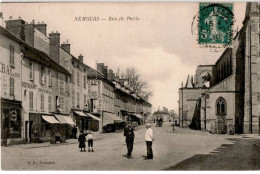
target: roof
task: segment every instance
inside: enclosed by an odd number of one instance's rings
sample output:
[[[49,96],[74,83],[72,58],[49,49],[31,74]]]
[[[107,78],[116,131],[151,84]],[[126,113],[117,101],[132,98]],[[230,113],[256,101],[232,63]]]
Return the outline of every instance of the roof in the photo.
[[[21,50],[24,54],[24,56],[33,60],[36,62],[49,66],[58,71],[68,75],[71,75],[69,71],[68,71],[63,67],[50,58],[47,54],[29,45],[22,40],[13,35],[13,34],[1,26],[0,27],[0,33],[15,41],[21,45]]]

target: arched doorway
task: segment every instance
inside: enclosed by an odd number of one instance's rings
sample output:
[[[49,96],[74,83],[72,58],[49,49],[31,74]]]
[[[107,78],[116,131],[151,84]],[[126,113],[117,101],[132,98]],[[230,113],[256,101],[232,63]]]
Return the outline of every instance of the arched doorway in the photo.
[[[219,134],[223,134],[227,133],[226,119],[227,111],[227,105],[225,99],[223,97],[219,97],[216,102],[216,108],[217,124],[217,133]]]

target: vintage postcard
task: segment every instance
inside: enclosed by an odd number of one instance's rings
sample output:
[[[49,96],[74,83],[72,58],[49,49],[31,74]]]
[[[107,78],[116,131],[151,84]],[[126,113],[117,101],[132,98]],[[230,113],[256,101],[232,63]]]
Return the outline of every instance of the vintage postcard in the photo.
[[[102,170],[129,170],[140,171],[176,170],[180,171],[191,170],[260,170],[260,22],[260,2],[180,2],[19,2],[0,2],[0,104],[1,126],[1,169],[5,171],[14,170]]]

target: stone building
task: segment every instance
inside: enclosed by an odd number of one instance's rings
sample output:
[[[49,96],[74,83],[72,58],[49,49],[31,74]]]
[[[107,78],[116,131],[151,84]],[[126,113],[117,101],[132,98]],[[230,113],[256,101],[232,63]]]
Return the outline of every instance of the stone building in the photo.
[[[184,88],[180,88],[179,107],[180,122],[187,120],[187,125],[192,128],[206,130],[213,133],[259,133],[260,129],[259,107],[260,103],[260,92],[259,83],[260,75],[258,71],[260,66],[259,49],[259,3],[255,2],[253,3],[247,3],[245,18],[243,22],[243,26],[234,38],[232,46],[226,49],[214,65],[210,65],[210,69],[205,70],[209,72],[202,72],[199,70],[200,66],[198,66],[195,77],[195,85],[190,88],[191,92],[187,94],[188,88],[188,84]],[[191,100],[197,101],[192,103]]]
[[[31,46],[31,44],[26,43],[26,40],[28,32],[26,34],[26,24],[22,19],[6,20],[6,29],[1,27],[1,37],[5,38],[7,39],[1,41],[3,52],[9,52],[11,56],[4,56],[1,60],[10,62],[11,66],[15,66],[15,69],[20,70],[20,80],[10,81],[9,87],[12,87],[10,96],[15,96],[21,100],[21,106],[19,110],[13,108],[9,114],[6,109],[3,110],[4,114],[2,119],[5,120],[2,124],[6,124],[2,128],[6,127],[9,131],[7,133],[9,139],[10,137],[10,144],[14,143],[16,137],[11,136],[13,130],[12,125],[16,125],[20,131],[18,138],[24,142],[30,142],[41,139],[40,141],[48,141],[51,139],[52,135],[57,128],[61,132],[61,136],[65,138],[67,137],[66,130],[67,125],[74,122],[68,117],[68,112],[56,113],[57,108],[61,106],[54,92],[55,82],[67,78],[71,75],[68,71],[54,61],[45,53]],[[19,53],[19,60],[12,51],[14,47],[14,43],[16,53]],[[6,93],[5,84],[3,83],[1,91]],[[59,74],[59,78],[54,78],[52,74]],[[6,48],[5,44],[10,44],[10,50]],[[20,92],[20,95],[16,95],[14,91]],[[68,100],[68,94],[64,98]],[[3,102],[3,106],[8,105]],[[17,118],[12,120],[12,116]],[[58,88],[57,93],[61,92]],[[17,130],[15,134],[19,134]],[[14,77],[19,76],[14,74]],[[14,106],[18,104],[11,104]],[[15,121],[17,123],[11,123]],[[14,71],[9,72],[15,73]],[[69,91],[64,91],[64,93]]]

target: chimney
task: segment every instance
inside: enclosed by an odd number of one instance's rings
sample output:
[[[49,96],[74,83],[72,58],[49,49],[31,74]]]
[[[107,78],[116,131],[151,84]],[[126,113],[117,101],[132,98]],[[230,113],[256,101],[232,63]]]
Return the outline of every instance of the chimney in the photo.
[[[47,23],[46,25],[43,21],[42,23],[35,24],[35,28],[40,31],[40,32],[46,36],[47,32]]]
[[[59,34],[56,30],[56,33],[53,32],[49,34],[50,46],[50,54],[49,54],[52,59],[59,64],[59,55],[60,39],[60,32]]]
[[[33,47],[34,47],[34,29],[35,25],[34,27],[34,22],[29,23],[31,24],[26,23],[25,26],[24,35],[25,33],[25,42],[29,45]]]
[[[119,79],[119,82],[121,86],[124,86],[124,81],[126,80],[122,79]]]
[[[82,62],[83,62],[83,55],[81,53],[78,57],[79,61]]]
[[[65,51],[67,51],[68,53],[70,53],[70,44],[68,43],[68,40],[66,41],[66,43],[64,41],[63,44],[61,44],[61,46]],[[80,57],[80,56],[79,56]],[[83,57],[82,58],[83,58]],[[83,60],[83,59],[82,59]]]
[[[24,32],[25,26],[25,21],[21,19],[18,19],[12,20],[12,18],[10,15],[10,20],[7,20],[6,23],[6,29],[14,35],[20,39],[24,41],[25,41],[25,36]]]
[[[106,66],[105,65],[103,69],[103,73],[106,79],[107,77],[108,79],[108,67]]]
[[[97,63],[97,71],[101,72],[102,73],[103,73],[104,63]]]
[[[5,28],[4,23],[3,13],[1,11],[0,14],[0,26],[4,28]]]
[[[109,69],[108,76],[108,80],[112,81],[113,79],[113,70]]]

